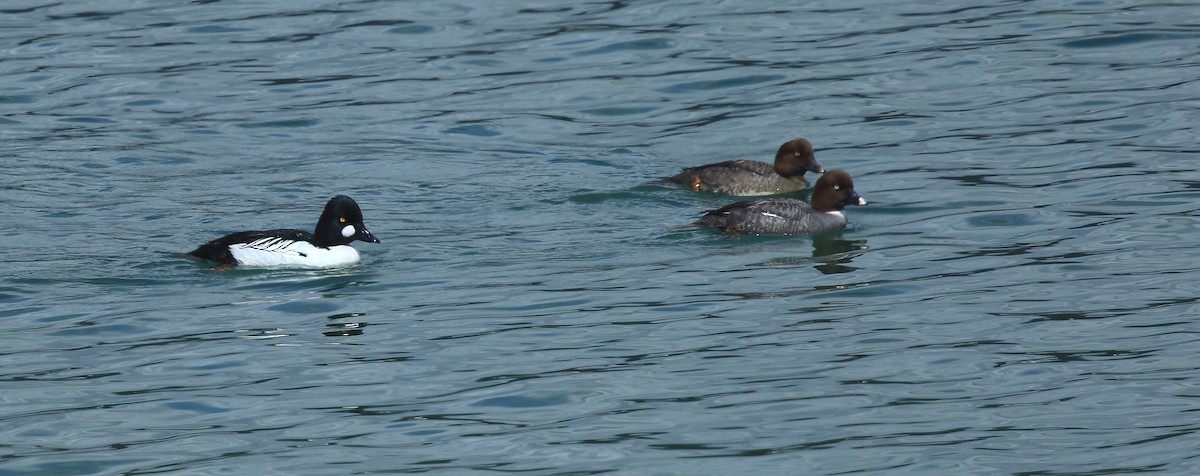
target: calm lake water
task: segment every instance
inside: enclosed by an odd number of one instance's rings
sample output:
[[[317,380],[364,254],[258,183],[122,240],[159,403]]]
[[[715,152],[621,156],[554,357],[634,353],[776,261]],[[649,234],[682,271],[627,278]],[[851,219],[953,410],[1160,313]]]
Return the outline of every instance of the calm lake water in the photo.
[[[1196,3],[1104,0],[967,2],[765,1],[98,1],[9,0],[0,7],[0,126],[4,239],[0,300],[0,475],[181,474],[823,474],[1071,475],[1200,473],[1200,205],[1200,7]],[[731,200],[649,183],[683,167],[736,158],[770,160],[779,143],[798,136],[812,139],[823,166],[849,170],[870,206],[850,208],[848,229],[816,238],[735,237],[681,226]],[[177,254],[225,233],[244,229],[311,228],[326,199],[341,192],[356,197],[381,244],[355,243],[365,258],[359,266],[329,271],[218,269],[182,260]]]

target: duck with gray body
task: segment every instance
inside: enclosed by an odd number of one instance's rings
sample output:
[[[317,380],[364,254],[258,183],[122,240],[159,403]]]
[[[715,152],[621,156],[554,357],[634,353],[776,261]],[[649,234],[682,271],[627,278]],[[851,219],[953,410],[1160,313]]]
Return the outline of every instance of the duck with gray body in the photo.
[[[679,183],[689,185],[693,191],[743,196],[768,195],[787,193],[805,189],[809,185],[803,174],[807,172],[823,173],[824,169],[816,162],[812,144],[807,139],[794,139],[781,145],[777,152],[773,165],[758,161],[748,160],[734,160],[687,168],[676,175],[665,179],[666,182]]]
[[[846,205],[867,205],[867,201],[856,192],[850,175],[844,171],[832,170],[821,177],[815,184],[811,204],[800,200],[781,198],[763,199],[737,202],[718,209],[705,212],[695,225],[706,227],[714,227],[737,233],[781,235],[807,235],[843,229],[848,222],[842,211]]]

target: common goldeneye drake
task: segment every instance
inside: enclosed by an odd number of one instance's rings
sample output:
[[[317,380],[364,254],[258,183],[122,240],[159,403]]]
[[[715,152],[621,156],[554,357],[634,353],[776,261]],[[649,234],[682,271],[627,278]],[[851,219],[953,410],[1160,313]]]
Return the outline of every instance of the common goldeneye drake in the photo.
[[[848,222],[842,211],[845,205],[867,205],[867,201],[855,192],[853,181],[847,172],[840,170],[831,170],[817,180],[812,196],[812,205],[800,200],[781,198],[763,199],[737,202],[715,210],[707,211],[694,225],[721,228],[734,233],[793,235],[813,234],[843,229]]]
[[[809,184],[804,177],[805,172],[824,173],[823,167],[816,162],[812,144],[807,139],[799,138],[786,142],[780,146],[775,157],[774,165],[752,160],[734,160],[688,168],[664,181],[689,185],[692,191],[744,196],[781,194],[805,189]]]
[[[214,240],[200,246],[184,256],[194,259],[213,261],[225,265],[307,267],[321,268],[353,264],[360,260],[359,253],[348,244],[355,240],[373,243],[380,243],[364,225],[361,211],[357,203],[348,196],[338,195],[328,201],[313,233],[299,230],[287,229],[236,232]]]

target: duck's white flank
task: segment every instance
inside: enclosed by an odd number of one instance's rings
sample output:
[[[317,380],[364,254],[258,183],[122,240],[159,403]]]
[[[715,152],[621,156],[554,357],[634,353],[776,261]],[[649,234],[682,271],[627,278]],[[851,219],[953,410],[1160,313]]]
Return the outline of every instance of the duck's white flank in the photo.
[[[350,245],[341,245],[324,248],[316,246],[306,241],[281,240],[277,238],[265,238],[246,243],[240,243],[229,245],[230,252],[241,266],[272,267],[278,266],[323,267],[330,267],[354,264],[360,261],[359,253]]]

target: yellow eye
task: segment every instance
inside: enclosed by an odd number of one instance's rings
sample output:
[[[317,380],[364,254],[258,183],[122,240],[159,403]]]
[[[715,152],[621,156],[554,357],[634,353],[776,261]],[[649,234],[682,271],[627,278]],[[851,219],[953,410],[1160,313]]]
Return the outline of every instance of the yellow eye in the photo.
[[[340,217],[339,220],[340,223],[345,223],[346,221],[347,220],[343,217]]]
[[[800,156],[803,154],[799,151],[797,151],[796,153],[795,151],[795,156],[799,157]]]

